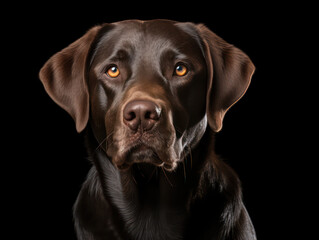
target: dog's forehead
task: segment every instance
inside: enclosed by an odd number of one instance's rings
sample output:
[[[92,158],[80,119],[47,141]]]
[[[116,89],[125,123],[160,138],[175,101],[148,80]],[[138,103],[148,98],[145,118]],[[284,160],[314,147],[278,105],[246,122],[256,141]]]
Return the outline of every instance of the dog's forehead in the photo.
[[[112,25],[112,29],[104,34],[101,38],[96,49],[98,52],[102,52],[105,54],[111,54],[112,51],[122,49],[129,52],[133,49],[135,50],[139,49],[143,53],[151,52],[155,53],[164,49],[174,49],[186,53],[190,50],[199,49],[200,42],[194,36],[196,35],[195,31],[191,33],[191,28],[182,23],[166,20],[161,20],[143,21],[135,20],[133,21],[124,21],[111,24]],[[185,29],[189,29],[186,32]]]

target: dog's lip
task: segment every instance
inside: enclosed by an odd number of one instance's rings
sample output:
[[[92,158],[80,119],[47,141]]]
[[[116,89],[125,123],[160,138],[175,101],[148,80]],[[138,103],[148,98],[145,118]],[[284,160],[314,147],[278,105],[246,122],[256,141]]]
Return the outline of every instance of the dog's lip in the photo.
[[[154,151],[152,147],[145,145],[147,144],[141,143],[140,144],[136,144],[138,145],[132,147],[130,151],[134,150],[135,151],[144,151],[150,149]]]
[[[139,143],[129,149],[128,154],[132,154],[136,153],[137,154],[142,154],[142,156],[144,152],[146,155],[148,151],[151,151],[152,155],[152,163],[157,166],[161,166],[165,163],[164,162],[159,156],[157,152],[154,147],[148,145],[144,143]],[[138,161],[132,161],[135,162],[140,162]]]
[[[157,167],[161,167],[167,171],[172,171],[175,167],[175,163],[168,162],[166,159],[162,159],[160,153],[157,152],[154,147],[148,145],[148,144],[144,143],[141,141],[137,141],[136,143],[127,148],[126,154],[122,157],[127,160],[121,162],[120,164],[117,164],[118,169],[122,170],[126,170],[130,168],[133,164],[146,163],[144,162],[149,163]],[[147,152],[147,151],[151,151],[152,157],[150,161],[140,160],[136,159],[129,161],[130,155],[139,154],[143,155],[143,151],[146,155],[151,153]]]

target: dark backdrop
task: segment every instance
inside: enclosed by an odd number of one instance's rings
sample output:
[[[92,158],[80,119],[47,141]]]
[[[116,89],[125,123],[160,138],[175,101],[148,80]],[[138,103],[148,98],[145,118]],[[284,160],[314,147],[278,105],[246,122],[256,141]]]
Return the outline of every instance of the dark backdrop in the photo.
[[[117,2],[101,3],[97,5],[83,2],[71,6],[55,3],[31,6],[26,4],[14,6],[7,9],[9,15],[3,21],[6,33],[4,51],[8,53],[5,68],[8,86],[2,88],[4,99],[3,104],[6,111],[4,129],[8,136],[8,141],[4,146],[10,155],[9,166],[2,169],[5,178],[7,204],[4,209],[10,211],[6,221],[14,228],[8,228],[14,240],[21,234],[31,239],[75,239],[73,228],[72,207],[90,166],[84,149],[83,136],[77,133],[72,118],[47,96],[38,77],[38,72],[48,58],[80,37],[91,27],[97,24],[128,19],[149,19],[162,18],[206,24],[209,28],[228,42],[233,44],[249,55],[256,67],[250,87],[242,99],[232,107],[226,115],[222,131],[217,134],[216,150],[238,174],[242,182],[244,201],[256,229],[258,239],[282,239],[292,230],[291,225],[285,230],[285,223],[295,218],[296,208],[291,208],[286,196],[291,189],[300,189],[296,194],[302,194],[300,185],[294,178],[292,167],[296,167],[296,161],[288,153],[294,148],[285,141],[294,137],[288,124],[286,117],[295,100],[286,96],[297,77],[287,73],[298,68],[291,63],[296,51],[294,41],[296,32],[301,32],[303,27],[297,24],[300,15],[291,6],[263,5],[256,6],[226,3],[222,6],[212,4],[208,6],[198,2],[192,4],[181,2],[174,5],[157,1],[144,4],[126,4]]]

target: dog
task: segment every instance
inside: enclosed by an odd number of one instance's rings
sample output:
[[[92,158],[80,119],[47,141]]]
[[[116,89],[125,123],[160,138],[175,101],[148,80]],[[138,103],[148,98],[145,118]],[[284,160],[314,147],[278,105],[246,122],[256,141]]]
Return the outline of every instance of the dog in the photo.
[[[78,132],[85,132],[87,149],[92,165],[74,206],[74,221],[76,234],[79,240],[125,239],[136,240],[169,240],[186,239],[251,240],[256,239],[255,231],[242,200],[241,185],[236,173],[214,153],[214,135],[222,129],[222,124],[225,114],[245,93],[250,83],[255,67],[247,55],[212,32],[204,24],[185,23],[168,20],[127,20],[114,23],[95,26],[73,43],[50,58],[41,69],[39,76],[48,95],[73,118]]]

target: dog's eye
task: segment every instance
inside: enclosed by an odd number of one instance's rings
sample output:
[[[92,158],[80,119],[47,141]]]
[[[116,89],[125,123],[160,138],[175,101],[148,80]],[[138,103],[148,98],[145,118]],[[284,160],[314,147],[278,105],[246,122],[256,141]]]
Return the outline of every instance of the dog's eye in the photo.
[[[109,67],[106,72],[109,77],[114,78],[118,77],[120,74],[120,72],[117,66],[113,65],[114,66]]]
[[[175,70],[174,75],[181,76],[183,76],[187,74],[188,70],[186,66],[182,64],[178,64],[175,68]]]

